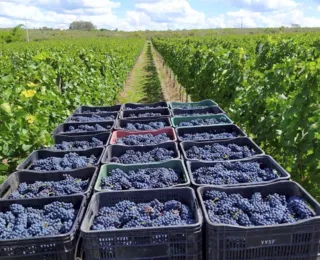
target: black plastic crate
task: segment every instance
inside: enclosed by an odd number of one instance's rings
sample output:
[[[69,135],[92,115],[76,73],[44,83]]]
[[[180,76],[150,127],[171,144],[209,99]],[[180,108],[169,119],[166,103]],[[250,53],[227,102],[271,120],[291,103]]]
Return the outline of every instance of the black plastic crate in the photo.
[[[137,110],[121,111],[120,114],[120,119],[132,119],[130,120],[144,119],[157,118],[167,116],[165,117],[170,117],[171,115],[170,110],[167,108],[164,108],[160,109],[155,109]],[[144,114],[147,113],[160,113],[161,115],[162,116],[146,117],[130,117],[131,114],[133,114],[137,116],[139,114]]]
[[[137,120],[131,119],[120,119],[116,121],[115,128],[117,130],[125,130],[124,128],[126,127],[127,123],[130,123],[135,124],[133,123],[147,124],[153,122],[163,122],[165,125],[165,127],[172,127],[171,121],[170,121],[169,117],[157,117],[159,118],[143,119],[135,119]],[[134,131],[136,130],[132,130],[130,131]],[[137,130],[135,131],[139,131],[141,130]]]
[[[122,109],[123,111],[140,110],[151,109],[168,108],[168,106],[167,102],[157,102],[155,103],[143,103],[145,104],[139,103],[127,103],[123,104]],[[148,108],[143,108],[145,107],[150,107]]]
[[[165,142],[167,143],[156,144],[158,145],[140,146],[135,146],[115,145],[111,145],[106,148],[105,152],[101,161],[103,164],[107,163],[111,163],[111,159],[114,157],[118,157],[122,155],[127,151],[129,150],[133,150],[136,152],[145,152],[153,150],[155,148],[163,148],[174,151],[174,158],[173,158],[169,160],[176,159],[180,159],[180,154],[177,143],[172,142]],[[148,164],[152,164],[152,162],[148,162]]]
[[[119,105],[109,106],[80,106],[75,110],[74,114],[84,114],[97,113],[114,112],[119,112],[121,108],[121,107],[120,103]]]
[[[210,107],[198,109],[172,109],[173,116],[194,116],[199,114],[200,115],[219,114],[224,114],[225,112],[218,106],[212,106]]]
[[[59,125],[52,133],[53,136],[58,135],[65,135],[72,136],[79,135],[77,136],[86,135],[91,135],[99,133],[111,132],[113,128],[114,124],[115,121],[103,121],[97,122],[77,123],[64,123]],[[98,131],[78,132],[67,132],[70,126],[77,127],[81,125],[85,125],[94,126],[97,124],[107,129],[108,130]]]
[[[304,260],[317,260],[318,249],[320,238],[320,204],[298,184],[290,181],[282,181],[271,184],[251,186],[231,188],[231,187],[224,188],[202,187],[198,189],[198,194],[205,218],[206,240],[206,259],[233,260],[254,260],[258,259],[287,260],[295,259]],[[287,224],[253,227],[236,226],[212,223],[209,218],[202,197],[207,190],[215,190],[228,193],[226,194],[238,193],[245,197],[250,196],[255,192],[261,192],[263,196],[273,193],[277,193],[289,196],[297,196],[302,198],[312,207],[313,207],[317,217],[291,224]]]
[[[91,123],[89,122],[82,122],[72,121],[71,118],[74,117],[88,117],[90,118],[96,115],[103,117],[114,116],[115,118],[110,120],[96,121],[91,121],[93,122],[97,122],[112,121],[116,120],[118,116],[118,112],[103,112],[105,113],[93,114],[73,114],[68,117],[65,121],[65,123]]]
[[[201,229],[203,220],[202,213],[198,206],[195,194],[191,188],[177,188],[175,189],[149,190],[145,191],[107,192],[103,192],[97,193],[93,196],[81,226],[81,235],[83,239],[83,247],[85,254],[85,259],[96,260],[115,259],[119,260],[136,259],[146,259],[150,260],[171,259],[198,260],[202,260],[202,233]],[[124,200],[129,200],[138,203],[145,203],[156,199],[160,201],[177,200],[189,206],[193,212],[197,223],[192,225],[163,227],[140,228],[124,229],[104,231],[91,231],[90,228],[95,217],[101,207],[112,206],[118,202]]]
[[[79,234],[78,233],[79,226],[84,214],[85,208],[85,197],[82,195],[73,195],[75,196],[54,197],[37,199],[15,200],[2,200],[0,206],[0,212],[7,211],[10,205],[16,203],[24,206],[38,208],[43,208],[44,205],[57,201],[73,204],[78,213],[74,223],[71,229],[68,233],[55,236],[45,236],[33,238],[4,240],[0,240],[0,259],[7,260],[11,259],[28,260],[40,259],[43,260],[67,260],[74,259],[76,245]]]
[[[86,150],[70,151],[57,151],[39,150],[32,152],[22,163],[18,165],[16,169],[19,170],[25,170],[35,172],[45,172],[43,173],[52,172],[62,172],[60,171],[39,171],[29,170],[30,167],[32,163],[36,161],[36,160],[43,159],[50,157],[57,157],[62,158],[66,154],[71,152],[76,153],[80,156],[84,156],[89,157],[93,155],[97,158],[97,162],[92,166],[98,166],[100,163],[104,152],[104,148],[100,147],[101,148],[94,148]],[[67,170],[64,172],[74,171],[78,169],[74,169],[72,170]],[[89,167],[88,165],[87,167],[83,167],[85,168]]]
[[[260,164],[260,169],[269,168],[278,173],[279,178],[273,180],[261,182],[257,183],[257,182],[234,184],[217,185],[207,184],[201,184],[197,183],[193,176],[193,172],[202,167],[214,167],[218,163],[224,163],[222,162],[215,162],[193,161],[187,161],[186,165],[191,182],[194,187],[210,186],[215,187],[231,187],[246,186],[266,184],[290,179],[290,174],[281,167],[272,157],[267,155],[263,155],[263,156],[246,159],[238,160],[231,162],[231,163],[236,162],[256,162]]]
[[[258,145],[253,142],[250,138],[244,137],[239,137],[237,138],[225,140],[210,141],[194,142],[189,141],[187,142],[181,142],[180,145],[183,155],[186,160],[193,161],[200,161],[202,160],[192,159],[187,157],[186,150],[187,150],[194,146],[199,147],[203,147],[207,145],[212,145],[213,143],[217,143],[222,145],[235,144],[241,146],[246,146],[252,149],[256,152],[255,156],[259,156],[264,154],[264,151],[260,149]],[[224,160],[215,160],[218,161],[226,161]],[[228,160],[231,161],[235,161],[233,160]]]
[[[82,169],[76,170],[69,172],[49,172],[45,174],[37,172],[19,171],[12,173],[5,181],[0,187],[0,199],[8,199],[9,195],[16,191],[19,185],[23,183],[31,184],[37,181],[44,181],[42,182],[51,181],[60,181],[65,179],[62,175],[67,174],[75,178],[80,178],[84,180],[86,179],[90,179],[87,189],[83,194],[88,198],[90,195],[96,180],[98,169],[97,167],[88,167]],[[75,194],[70,195],[65,196],[74,196]]]
[[[103,142],[103,146],[106,146],[108,143],[111,136],[111,133],[107,132],[97,133],[99,134],[89,135],[74,136],[62,135],[54,135],[53,137],[55,145],[56,144],[62,144],[62,142],[66,142],[85,141],[92,141],[92,138],[95,138]],[[46,147],[43,148],[49,150],[51,150]]]
[[[176,128],[177,137],[180,142],[184,141],[181,137],[185,134],[207,133],[216,134],[227,132],[225,133],[235,133],[239,136],[236,137],[246,137],[246,135],[237,125],[231,124],[227,124],[229,125],[206,126],[196,127],[182,127]],[[228,138],[225,138],[221,139],[208,139],[211,140],[217,140],[230,139]],[[194,142],[205,141],[207,140],[192,140]]]

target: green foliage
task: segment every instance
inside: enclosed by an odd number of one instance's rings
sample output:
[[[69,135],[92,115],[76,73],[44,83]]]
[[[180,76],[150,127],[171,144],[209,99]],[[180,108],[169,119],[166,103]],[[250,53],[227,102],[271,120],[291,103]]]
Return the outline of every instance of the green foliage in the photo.
[[[75,21],[71,23],[69,27],[70,30],[78,30],[91,31],[96,29],[96,27],[94,26],[92,22],[84,21]]]
[[[177,76],[180,82],[194,101],[209,98],[214,100],[259,143],[265,151],[271,155],[292,174],[293,178],[304,186],[315,196],[320,200],[320,165],[319,161],[320,153],[320,109],[319,105],[320,95],[320,65],[319,34],[308,34],[288,36],[279,34],[275,36],[240,36],[236,37],[232,36],[223,38],[218,37],[160,38],[153,39],[154,44]]]
[[[17,26],[10,30],[2,31],[0,34],[0,44],[3,43],[21,42],[25,41],[25,34],[24,30],[20,29],[25,26],[21,24]]]
[[[50,134],[76,107],[82,104],[95,105],[110,105],[115,103],[129,72],[132,68],[144,44],[144,40],[139,38],[133,38],[125,41],[115,38],[113,39],[102,39],[70,41],[53,41],[25,44],[12,44],[0,49],[0,90],[1,94],[0,109],[0,173],[11,171],[16,167],[17,163],[35,149],[52,142]]]

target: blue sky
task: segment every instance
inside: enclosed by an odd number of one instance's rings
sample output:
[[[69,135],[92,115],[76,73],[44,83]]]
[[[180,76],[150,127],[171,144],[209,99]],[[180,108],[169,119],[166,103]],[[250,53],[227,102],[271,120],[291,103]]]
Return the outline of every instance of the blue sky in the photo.
[[[297,24],[308,27],[320,27],[320,0],[207,0],[83,0],[0,0],[0,27],[11,27],[24,22],[26,16],[30,27],[35,28],[46,26],[56,28],[66,29],[73,20],[84,20],[91,21],[99,28],[118,29],[130,31],[139,30],[155,30],[209,28],[226,28],[243,26],[248,28],[257,27],[270,27],[291,26],[291,24]]]

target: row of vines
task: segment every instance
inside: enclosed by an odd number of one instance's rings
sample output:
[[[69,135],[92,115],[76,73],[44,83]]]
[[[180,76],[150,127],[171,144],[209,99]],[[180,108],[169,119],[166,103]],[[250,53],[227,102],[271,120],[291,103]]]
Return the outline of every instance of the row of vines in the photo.
[[[18,162],[34,150],[51,142],[50,132],[59,124],[80,104],[108,105],[116,103],[118,95],[144,44],[144,39],[130,38],[124,40],[115,38],[105,39],[52,41],[37,43],[16,43],[0,46],[0,176],[14,169]]]
[[[183,85],[193,101],[210,98],[214,100],[238,123],[244,128],[265,151],[271,155],[292,174],[293,178],[300,183],[319,199],[320,195],[320,81],[320,46],[319,35],[313,34],[303,34],[299,35],[261,36],[232,36],[221,38],[198,37],[180,38],[159,38],[153,39],[153,43],[177,77],[178,81]]]

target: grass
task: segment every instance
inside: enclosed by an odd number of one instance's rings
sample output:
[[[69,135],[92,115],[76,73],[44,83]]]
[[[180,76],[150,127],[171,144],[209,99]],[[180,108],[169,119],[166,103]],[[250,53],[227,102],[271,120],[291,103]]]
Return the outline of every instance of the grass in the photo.
[[[150,41],[147,41],[142,53],[138,60],[136,65],[132,71],[131,75],[127,83],[127,85],[124,89],[119,98],[119,103],[151,103],[160,101],[164,99],[161,88],[161,84],[158,75],[157,70],[155,66],[151,49],[151,45]]]

